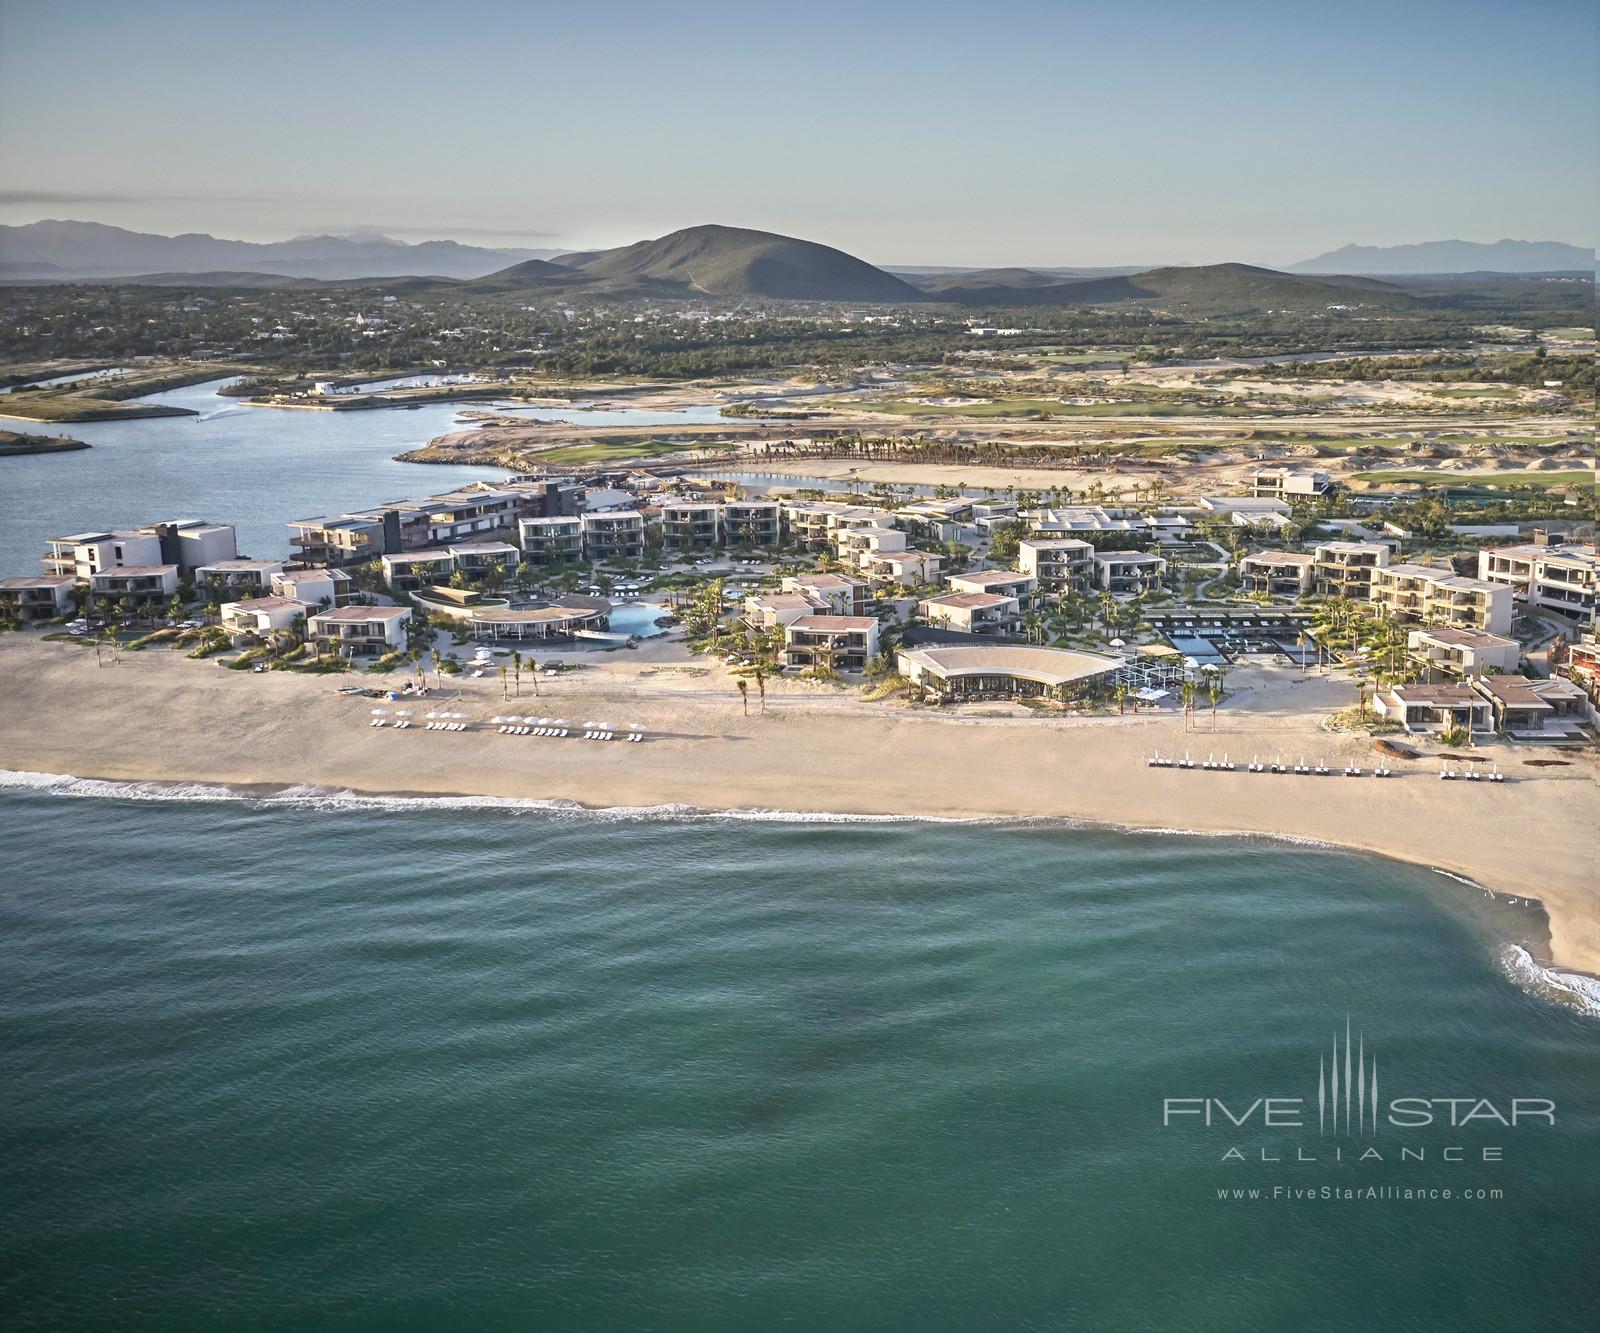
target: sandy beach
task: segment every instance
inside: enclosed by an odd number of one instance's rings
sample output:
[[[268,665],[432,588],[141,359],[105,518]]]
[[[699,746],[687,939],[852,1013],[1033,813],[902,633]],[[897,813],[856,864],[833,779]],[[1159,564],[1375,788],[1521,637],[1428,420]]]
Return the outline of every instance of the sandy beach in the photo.
[[[416,709],[420,723],[407,731],[371,727],[372,699],[336,693],[341,684],[403,685],[404,677],[240,673],[166,652],[123,653],[119,664],[97,667],[92,650],[8,634],[0,645],[8,702],[0,717],[0,769],[106,779],[258,786],[313,785],[356,792],[567,799],[589,807],[684,805],[702,808],[963,817],[1055,817],[1132,827],[1292,836],[1381,853],[1468,877],[1493,890],[1543,900],[1550,920],[1549,957],[1559,966],[1600,974],[1600,888],[1593,873],[1593,838],[1600,810],[1600,768],[1592,755],[1563,755],[1561,765],[1529,767],[1527,749],[1489,748],[1510,776],[1505,784],[1439,782],[1436,762],[1396,763],[1403,772],[1388,781],[1250,774],[1243,767],[1254,754],[1371,767],[1370,740],[1321,730],[1326,713],[1352,703],[1349,683],[1284,667],[1241,667],[1229,677],[1234,695],[1216,715],[1198,712],[1188,734],[1177,711],[1126,717],[1047,720],[1001,704],[938,712],[858,702],[854,690],[787,682],[769,684],[765,715],[744,716],[733,682],[719,667],[682,663],[664,642],[625,654],[573,654],[586,668],[540,681],[540,695],[504,702],[498,677],[457,678]],[[423,730],[419,714],[447,698],[477,724],[506,711],[565,717],[578,730],[590,719],[648,727],[647,744],[600,744],[498,735],[491,725],[453,734]],[[1149,769],[1144,759],[1152,752],[1230,755],[1236,772]]]

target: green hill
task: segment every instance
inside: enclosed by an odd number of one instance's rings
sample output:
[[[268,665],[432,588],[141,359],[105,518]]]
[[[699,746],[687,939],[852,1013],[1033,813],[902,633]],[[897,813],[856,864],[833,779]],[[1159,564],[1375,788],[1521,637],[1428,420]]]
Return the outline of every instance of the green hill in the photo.
[[[1241,313],[1293,309],[1324,309],[1333,305],[1402,308],[1416,304],[1414,297],[1389,284],[1361,277],[1309,278],[1243,264],[1230,263],[1188,267],[1166,267],[1135,274],[1046,285],[952,284],[929,296],[933,299],[969,305],[1011,306],[1034,305],[1089,305],[1135,303],[1180,308],[1195,314]]]
[[[728,298],[892,303],[926,299],[914,287],[866,262],[827,246],[769,233],[707,224],[682,230],[664,237],[590,255],[563,256],[560,264],[531,261],[475,281],[473,287],[503,290],[565,288],[577,294],[618,299],[634,296],[676,297],[711,296]]]

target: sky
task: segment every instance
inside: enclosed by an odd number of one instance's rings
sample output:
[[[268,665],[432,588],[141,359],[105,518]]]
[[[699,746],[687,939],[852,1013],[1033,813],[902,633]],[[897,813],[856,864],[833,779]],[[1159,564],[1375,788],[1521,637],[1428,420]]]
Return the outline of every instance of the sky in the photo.
[[[259,0],[249,5],[202,0],[0,0],[0,223],[71,217],[166,233],[194,230],[253,241],[366,227],[399,237],[551,249],[617,245],[707,221],[823,240],[878,264],[1099,265],[1241,261],[1284,265],[1341,245],[1516,238],[1593,244],[1600,199],[1592,145],[1597,116],[1593,0],[1538,0],[1516,5],[1465,0],[1346,0],[1338,5],[1229,0],[1207,3],[852,0],[620,2]]]

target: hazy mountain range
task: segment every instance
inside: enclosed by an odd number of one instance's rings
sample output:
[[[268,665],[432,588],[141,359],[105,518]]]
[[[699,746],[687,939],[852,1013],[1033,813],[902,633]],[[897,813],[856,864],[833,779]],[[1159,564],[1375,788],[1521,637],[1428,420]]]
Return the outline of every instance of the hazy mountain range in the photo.
[[[0,229],[0,280],[118,282],[146,285],[236,287],[366,287],[489,298],[505,295],[600,301],[725,299],[765,301],[786,300],[888,304],[937,303],[993,308],[1138,303],[1210,314],[1359,307],[1403,310],[1419,304],[1417,291],[1352,271],[1372,254],[1402,267],[1424,261],[1432,246],[1335,251],[1353,262],[1338,272],[1326,272],[1327,255],[1285,272],[1239,263],[1140,269],[933,268],[890,271],[823,244],[777,234],[717,225],[701,225],[615,249],[566,253],[497,250],[440,240],[409,245],[379,236],[309,236],[272,244],[227,241],[204,235],[158,236],[90,223],[46,222]],[[1496,257],[1542,264],[1556,257],[1550,245],[1504,242],[1487,247],[1451,242],[1438,245],[1479,265]]]
[[[615,250],[568,253],[559,250],[483,247],[443,239],[410,244],[376,233],[301,236],[281,242],[261,243],[221,239],[201,232],[167,236],[89,222],[51,220],[0,228],[0,279],[58,280],[189,274],[210,277],[253,274],[329,280],[393,277],[481,278],[532,259],[591,273],[591,286],[621,278],[681,280],[709,291],[722,282],[725,267],[751,269],[737,284],[775,296],[805,287],[798,272],[783,272],[796,253],[771,244],[770,234],[731,228],[689,228],[672,236]],[[1309,275],[1404,275],[1490,272],[1525,273],[1592,270],[1593,251],[1557,242],[1507,240],[1487,244],[1454,240],[1385,247],[1349,245],[1288,267],[1288,272]],[[1150,266],[1059,267],[889,266],[866,275],[851,256],[821,245],[807,255],[821,270],[807,273],[854,293],[846,299],[903,299],[906,286],[928,291],[968,288],[1044,289],[1079,281],[1151,272]],[[809,244],[780,237],[775,239],[798,247]],[[808,299],[828,299],[807,288]]]
[[[89,222],[48,220],[19,226],[0,226],[0,277],[57,279],[98,278],[156,273],[209,272],[265,273],[289,277],[334,279],[417,275],[473,278],[529,257],[553,253],[491,249],[444,240],[409,244],[381,236],[303,236],[281,242],[261,243],[221,239],[200,232],[168,237]]]
[[[1289,272],[1317,274],[1422,275],[1488,272],[1513,274],[1591,271],[1595,262],[1595,251],[1559,242],[1534,242],[1505,239],[1490,244],[1455,240],[1381,247],[1351,244],[1290,266]]]

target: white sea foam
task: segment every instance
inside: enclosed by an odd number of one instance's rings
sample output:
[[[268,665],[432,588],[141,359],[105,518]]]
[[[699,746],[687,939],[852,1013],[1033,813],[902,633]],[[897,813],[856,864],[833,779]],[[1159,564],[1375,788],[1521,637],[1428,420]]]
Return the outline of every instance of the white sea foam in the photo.
[[[1573,1007],[1591,1016],[1600,1017],[1600,979],[1540,965],[1525,948],[1514,944],[1503,947],[1500,956],[1501,967],[1513,982],[1538,995]]]
[[[424,809],[532,812],[597,820],[732,820],[781,823],[910,823],[995,824],[1015,821],[991,819],[961,819],[933,816],[792,811],[758,808],[716,810],[679,803],[665,803],[646,806],[586,807],[572,800],[474,795],[375,794],[304,784],[263,792],[210,784],[91,779],[62,774],[0,770],[0,788],[37,790],[61,797],[169,801],[242,802],[258,808],[288,807],[315,810],[415,811]]]

